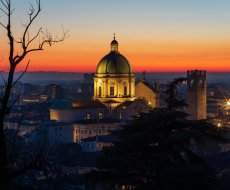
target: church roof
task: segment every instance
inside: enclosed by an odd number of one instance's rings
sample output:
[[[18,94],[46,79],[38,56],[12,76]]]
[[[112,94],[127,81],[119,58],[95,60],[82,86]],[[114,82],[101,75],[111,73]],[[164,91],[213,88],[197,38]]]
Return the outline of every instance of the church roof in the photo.
[[[121,104],[118,106],[116,107],[119,108],[124,108],[125,107],[126,108],[132,105],[133,103],[135,105],[137,103],[142,103],[140,104],[146,105],[147,104],[145,100],[143,99],[136,99],[133,101],[126,101]]]
[[[132,69],[128,60],[121,54],[120,53],[111,51],[111,52],[102,58],[98,64],[96,73],[99,74],[130,74],[132,73]]]
[[[51,109],[62,110],[69,109],[73,109],[72,103],[71,100],[67,99],[57,99],[53,104],[51,107]]]
[[[73,101],[72,103],[74,108],[77,109],[83,109],[98,108],[106,108],[106,106],[104,104],[97,100],[87,100],[89,101],[85,100],[87,101]]]
[[[129,62],[126,57],[119,53],[118,50],[118,43],[114,35],[114,38],[111,43],[111,49],[110,53],[106,55],[100,60],[98,64],[96,73],[99,74],[131,74],[132,72],[132,70]]]

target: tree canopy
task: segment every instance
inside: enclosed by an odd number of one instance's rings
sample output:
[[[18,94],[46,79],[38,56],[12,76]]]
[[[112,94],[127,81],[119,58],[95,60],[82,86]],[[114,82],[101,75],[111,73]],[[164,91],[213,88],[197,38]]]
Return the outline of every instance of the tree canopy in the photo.
[[[170,95],[166,97],[170,106],[168,105],[164,108],[153,109],[148,113],[142,113],[136,118],[132,124],[124,126],[123,129],[114,133],[118,138],[114,145],[103,150],[103,155],[98,162],[98,170],[93,171],[88,178],[97,183],[110,185],[112,187],[122,187],[140,189],[214,189],[216,181],[216,174],[209,166],[202,157],[199,150],[205,151],[212,141],[213,143],[227,140],[223,138],[224,130],[219,130],[213,125],[204,120],[196,121],[186,119],[188,114],[183,111],[177,109],[186,104],[182,100],[178,101],[169,88],[165,91]],[[174,80],[170,86],[174,93],[176,86]],[[181,80],[176,81],[181,83]]]

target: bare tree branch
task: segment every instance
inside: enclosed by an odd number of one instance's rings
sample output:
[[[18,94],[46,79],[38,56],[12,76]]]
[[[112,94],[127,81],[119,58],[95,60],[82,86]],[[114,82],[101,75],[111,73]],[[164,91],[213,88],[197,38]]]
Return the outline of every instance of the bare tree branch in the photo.
[[[9,15],[8,14],[4,9],[0,8],[0,9],[5,15]]]
[[[12,15],[14,10],[11,6],[11,0],[0,0],[0,9],[6,17],[7,22],[5,23],[0,22],[0,26],[1,26],[6,30],[9,43],[9,58],[8,56],[9,64],[9,70],[7,78],[5,81],[5,89],[2,98],[0,102],[0,159],[0,177],[4,183],[2,183],[1,188],[5,190],[9,190],[10,178],[10,170],[7,152],[6,142],[5,138],[4,129],[4,122],[6,117],[9,112],[9,100],[11,93],[12,88],[23,76],[26,72],[28,68],[30,61],[28,63],[25,69],[19,77],[14,81],[14,76],[16,68],[24,59],[30,52],[33,52],[43,50],[45,45],[52,45],[59,42],[63,41],[67,36],[67,32],[63,31],[62,35],[59,37],[53,37],[53,35],[47,31],[44,33],[40,27],[35,34],[31,36],[29,32],[34,22],[38,16],[41,11],[41,0],[36,0],[37,5],[35,8],[31,3],[29,10],[27,14],[28,16],[28,20],[27,24],[24,24],[24,30],[22,35],[20,39],[16,41],[12,32]],[[36,159],[35,162],[28,165],[25,164],[25,168],[23,169],[30,168],[36,166]],[[15,45],[19,44],[22,51],[18,50],[19,54],[15,51]],[[34,47],[31,46],[34,41],[38,40],[38,45]],[[21,174],[22,170],[17,172]]]
[[[42,27],[40,27],[39,30],[38,30],[36,35],[30,40],[28,40],[28,42],[26,46],[29,47],[30,43],[34,41],[36,38],[37,40],[37,38],[41,32],[42,31]]]
[[[5,8],[7,9],[8,7],[6,3],[8,2],[4,3],[4,2],[5,1],[1,0],[0,1]]]
[[[23,72],[22,73],[15,81],[12,85],[12,89],[24,75],[27,71],[28,67],[30,63],[30,60],[29,60]]]
[[[29,22],[26,27],[23,35],[22,42],[23,40],[22,46],[25,52],[28,47],[26,44],[26,40],[25,37],[26,39],[26,34],[27,34],[30,27],[33,22],[39,14],[41,10],[40,0],[38,0],[37,3],[38,3],[38,7],[36,12],[35,14],[35,10],[33,6],[31,4],[30,12],[28,13],[29,17]]]
[[[0,24],[3,28],[7,29],[7,28],[4,24],[0,22]]]

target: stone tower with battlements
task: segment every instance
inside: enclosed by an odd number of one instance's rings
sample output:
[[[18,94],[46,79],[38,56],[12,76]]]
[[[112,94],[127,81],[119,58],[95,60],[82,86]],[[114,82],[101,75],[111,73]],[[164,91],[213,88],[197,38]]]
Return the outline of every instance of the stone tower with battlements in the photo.
[[[189,115],[189,119],[194,120],[206,119],[206,111],[207,107],[206,96],[206,71],[204,70],[188,70],[187,73],[187,104],[188,102],[187,112],[190,116]]]

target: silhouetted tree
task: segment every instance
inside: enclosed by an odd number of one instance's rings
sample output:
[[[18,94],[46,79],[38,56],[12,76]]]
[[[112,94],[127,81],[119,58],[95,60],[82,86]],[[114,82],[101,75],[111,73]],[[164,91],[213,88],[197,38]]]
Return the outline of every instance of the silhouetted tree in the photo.
[[[102,158],[98,162],[98,170],[93,172],[88,176],[90,180],[100,184],[106,184],[115,189],[123,187],[127,189],[133,188],[138,189],[154,189],[158,190],[179,189],[215,189],[216,176],[215,173],[203,159],[196,152],[193,147],[205,147],[207,140],[224,142],[226,139],[222,138],[223,130],[219,130],[211,124],[205,121],[193,121],[187,119],[188,114],[177,109],[186,105],[181,98],[177,97],[176,89],[178,82],[185,80],[177,79],[168,85],[166,100],[167,105],[166,108],[160,108],[152,110],[148,113],[141,113],[134,121],[131,125],[127,125],[121,130],[115,133],[118,139],[114,144],[114,146],[104,149]]]
[[[28,12],[28,20],[26,24],[23,24],[24,28],[24,31],[22,35],[19,39],[15,39],[14,35],[12,31],[12,15],[15,9],[12,6],[11,0],[0,0],[0,5],[1,5],[0,9],[6,17],[6,23],[0,22],[0,24],[5,30],[7,34],[7,37],[9,41],[9,55],[8,60],[9,66],[9,70],[7,78],[5,82],[5,86],[3,95],[1,99],[0,106],[0,169],[1,189],[5,190],[9,189],[10,179],[10,167],[8,163],[6,143],[5,139],[4,130],[4,121],[7,114],[9,114],[9,107],[8,103],[11,92],[12,87],[17,83],[27,70],[30,62],[29,60],[23,73],[16,79],[14,79],[14,74],[17,67],[21,62],[23,62],[27,55],[33,52],[43,50],[46,44],[51,45],[63,41],[66,37],[66,32],[63,31],[63,34],[59,37],[54,38],[52,34],[47,31],[44,32],[40,27],[34,35],[30,34],[30,30],[34,22],[37,18],[41,11],[41,5],[40,0],[37,0],[37,5],[35,9],[32,4]],[[15,47],[17,43],[21,49],[20,53],[16,52]],[[38,41],[38,45],[34,47],[36,39]]]
[[[187,81],[187,78],[178,78],[174,80],[166,85],[165,96],[166,94],[165,102],[167,106],[166,107],[170,110],[179,109],[183,108],[182,109],[187,106],[186,102],[184,100],[181,96],[181,95],[178,90],[178,85],[182,84]]]

